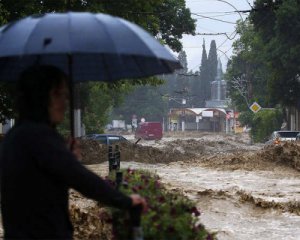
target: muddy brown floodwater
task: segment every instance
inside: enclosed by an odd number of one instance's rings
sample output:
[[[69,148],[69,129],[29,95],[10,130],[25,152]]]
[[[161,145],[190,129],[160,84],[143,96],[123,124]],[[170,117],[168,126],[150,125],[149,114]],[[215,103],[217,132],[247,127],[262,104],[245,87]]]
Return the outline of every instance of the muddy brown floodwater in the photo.
[[[131,135],[124,136],[131,141],[120,145],[121,155],[121,168],[132,168],[148,170],[159,175],[168,188],[182,192],[191,199],[195,200],[201,212],[199,220],[210,230],[216,232],[219,240],[263,240],[267,239],[276,240],[300,240],[300,143],[288,143],[277,146],[265,146],[261,144],[250,144],[250,139],[246,134],[236,135],[201,133],[170,134],[159,141],[141,141],[137,144],[132,144],[136,141]],[[82,140],[83,154],[83,162],[90,169],[103,176],[107,174],[108,167],[107,158],[107,146],[89,140],[87,141]],[[0,227],[0,237],[2,231]]]
[[[150,164],[131,162],[124,162],[120,167],[129,168],[147,169],[158,174],[169,187],[181,191],[196,202],[202,213],[200,220],[207,228],[218,233],[218,239],[242,239],[246,240],[261,239],[300,239],[300,218],[299,213],[293,211],[293,203],[296,208],[300,200],[300,177],[295,173],[264,171],[251,172],[242,170],[232,171],[224,171],[211,169],[200,167],[189,167],[182,163],[162,164]]]
[[[242,240],[263,240],[267,239],[278,240],[286,239],[291,240],[300,240],[300,180],[299,169],[300,147],[294,144],[275,147],[274,146],[266,147],[262,145],[250,145],[248,139],[242,136],[208,135],[199,137],[192,136],[182,137],[171,137],[158,142],[150,141],[139,143],[146,147],[144,151],[151,147],[176,151],[178,156],[174,162],[161,159],[161,163],[151,164],[144,161],[122,161],[121,168],[127,168],[146,169],[159,175],[168,188],[180,191],[196,202],[202,213],[199,220],[209,229],[216,232],[219,240],[233,239]],[[98,170],[107,168],[107,163],[90,166]],[[183,157],[187,153],[187,160]]]

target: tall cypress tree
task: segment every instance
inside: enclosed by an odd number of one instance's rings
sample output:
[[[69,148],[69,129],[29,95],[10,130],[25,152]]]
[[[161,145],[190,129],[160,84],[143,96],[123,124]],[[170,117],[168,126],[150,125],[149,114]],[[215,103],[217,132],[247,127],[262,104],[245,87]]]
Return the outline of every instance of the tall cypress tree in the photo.
[[[208,62],[206,50],[205,46],[205,42],[203,39],[203,46],[201,63],[200,70],[200,88],[198,92],[199,96],[199,101],[200,107],[204,107],[205,105],[205,100],[208,100],[210,95],[210,85],[208,77]]]
[[[210,43],[210,47],[207,62],[207,68],[208,73],[207,80],[207,90],[208,92],[206,100],[212,99],[211,98],[211,83],[216,80],[218,65],[218,61],[217,50],[216,41],[214,40],[213,39]]]
[[[217,74],[217,68],[218,64],[217,51],[216,44],[215,40],[212,40],[210,46],[210,48],[208,58],[208,76],[209,86],[211,82],[215,81]],[[209,93],[209,100],[210,98],[211,97]]]

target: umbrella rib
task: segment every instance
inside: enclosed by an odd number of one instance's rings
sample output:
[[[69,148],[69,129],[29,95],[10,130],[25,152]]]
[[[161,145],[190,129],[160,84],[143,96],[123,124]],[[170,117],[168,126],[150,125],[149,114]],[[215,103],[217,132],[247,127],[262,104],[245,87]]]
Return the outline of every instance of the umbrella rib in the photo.
[[[112,41],[112,46],[115,51],[115,53],[117,53],[119,54],[116,54],[118,57],[120,61],[121,62],[123,63],[122,57],[121,57],[117,50],[116,45],[112,37],[109,35],[109,31],[107,31],[106,26],[98,19],[96,15],[93,15],[96,20],[99,24],[100,25],[102,26],[104,32],[106,32],[106,36],[108,36],[110,40],[111,43]],[[102,54],[104,68],[106,71],[106,77],[107,75],[110,81],[111,79],[111,77],[108,70],[109,66],[105,59],[104,54]]]
[[[145,47],[146,48],[147,48],[149,52],[153,53],[153,51],[149,48],[142,38],[141,38],[137,35],[135,31],[131,31],[133,30],[126,24],[126,21],[124,25],[124,23],[125,22],[120,19],[117,20],[121,22],[122,22],[124,26],[128,29],[136,36],[140,39],[142,43]],[[167,62],[163,61],[160,59],[154,54],[153,54],[153,58],[155,58],[158,62],[163,63],[161,64],[165,66],[167,65],[167,69],[170,70],[170,68],[166,63]],[[141,73],[145,72],[143,71],[143,67],[140,65],[138,60],[137,57],[132,56],[134,60],[136,63],[136,64],[140,70]],[[151,74],[148,75],[151,76]]]
[[[121,19],[117,18],[118,21],[122,23],[124,27],[128,29],[131,33],[135,35],[149,52],[153,53],[153,52],[147,45],[144,41],[143,38],[142,38],[138,35],[137,34],[137,33],[130,28],[126,22]],[[153,54],[158,61],[159,61],[161,60],[157,58],[156,54]],[[153,37],[152,35],[151,37]]]
[[[107,36],[109,37],[111,42],[113,43],[112,45],[116,53],[117,53],[116,48],[115,42],[114,41],[112,37],[110,36],[108,31],[107,30],[105,25],[103,24],[102,23],[97,17],[95,14],[94,17],[99,24],[100,25],[102,26],[103,30],[104,31],[106,32],[106,36]],[[117,55],[120,56],[120,54]]]
[[[172,69],[167,62],[169,62],[165,60],[161,60],[162,64],[168,69],[168,71],[172,72]]]
[[[106,60],[104,56],[105,55],[102,55],[102,59],[104,68],[106,72],[106,76],[108,77],[108,80],[112,80],[112,78],[110,74],[109,73],[108,68],[109,70],[109,65]]]
[[[39,25],[40,25],[43,18],[39,18],[41,19],[36,23],[34,27],[30,33],[27,38],[26,45],[25,43],[24,49],[22,55],[25,55],[26,54],[26,50],[29,43],[29,40],[32,36],[34,32],[38,26]]]
[[[141,74],[144,73],[143,68],[137,58],[138,57],[134,55],[130,56],[133,58],[135,63],[139,70]]]

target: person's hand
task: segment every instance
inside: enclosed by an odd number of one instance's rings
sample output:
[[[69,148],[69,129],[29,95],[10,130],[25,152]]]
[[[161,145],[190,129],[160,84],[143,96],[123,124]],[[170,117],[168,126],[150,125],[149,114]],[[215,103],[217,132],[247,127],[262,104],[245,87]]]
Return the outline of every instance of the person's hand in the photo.
[[[80,145],[79,141],[73,138],[69,137],[67,141],[67,146],[70,151],[75,155],[78,160],[81,160],[82,158]]]
[[[137,194],[132,194],[133,195],[130,195],[131,200],[132,198],[132,204],[133,206],[142,205],[144,214],[147,210],[147,203],[145,199],[139,195]]]

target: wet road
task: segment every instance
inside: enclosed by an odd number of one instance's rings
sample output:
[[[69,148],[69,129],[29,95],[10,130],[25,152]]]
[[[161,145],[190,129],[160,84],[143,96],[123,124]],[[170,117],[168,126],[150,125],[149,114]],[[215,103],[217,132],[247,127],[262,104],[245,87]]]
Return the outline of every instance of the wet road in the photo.
[[[230,171],[217,170],[194,166],[190,167],[181,162],[172,163],[167,165],[161,164],[149,164],[130,162],[122,162],[121,168],[134,168],[145,169],[157,173],[170,188],[182,191],[190,198],[195,200],[202,213],[200,220],[207,228],[218,233],[218,239],[223,240],[241,239],[245,240],[262,239],[282,240],[283,239],[296,240],[300,239],[300,214],[299,210],[300,200],[300,177],[298,172],[294,171],[289,172],[279,171],[246,171],[242,170]],[[106,163],[101,166],[106,168]]]

